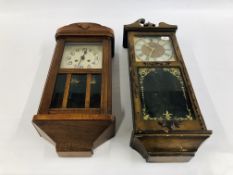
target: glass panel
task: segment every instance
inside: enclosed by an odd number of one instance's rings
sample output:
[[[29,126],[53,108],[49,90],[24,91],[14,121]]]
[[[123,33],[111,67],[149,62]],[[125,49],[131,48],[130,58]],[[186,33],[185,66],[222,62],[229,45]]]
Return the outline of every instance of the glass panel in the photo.
[[[142,111],[144,120],[165,120],[163,119],[169,120],[173,119],[178,120],[190,120],[194,119],[193,109],[191,105],[190,100],[185,87],[184,82],[179,69],[177,68],[139,68],[138,70],[139,78],[141,93]]]
[[[51,103],[50,107],[53,108],[58,108],[62,106],[62,104],[64,92],[66,80],[66,75],[64,74],[58,74],[57,77],[54,90]]]
[[[63,55],[61,63],[60,68],[65,68],[72,69],[77,68],[81,69],[92,68],[98,69],[102,68],[102,62],[103,52],[103,48],[101,43],[66,43],[65,46]]]
[[[85,106],[86,87],[86,83],[87,75],[85,74],[74,74],[71,79],[69,93],[67,108],[84,108]]]
[[[93,74],[92,77],[92,79],[90,83],[91,83],[91,88],[90,103],[90,108],[98,108],[100,107],[101,95],[101,78],[100,74]]]
[[[170,37],[166,36],[145,36],[141,37],[134,37],[135,56],[137,62],[146,61],[150,62],[155,61],[175,61],[175,56],[173,46]]]

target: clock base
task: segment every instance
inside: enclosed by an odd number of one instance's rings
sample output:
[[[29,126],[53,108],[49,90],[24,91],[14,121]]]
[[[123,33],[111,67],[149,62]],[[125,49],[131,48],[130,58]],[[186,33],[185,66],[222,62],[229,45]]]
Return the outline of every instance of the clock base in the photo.
[[[50,142],[56,146],[56,150],[59,156],[64,157],[89,157],[93,155],[93,150],[98,146],[103,143],[107,140],[114,136],[115,132],[115,118],[111,115],[93,114],[87,115],[89,114],[40,114],[34,116],[33,120],[33,124],[37,130],[40,135]]]
[[[187,162],[196,154],[192,152],[165,152],[163,153],[153,154],[149,154],[147,158],[145,158],[147,162],[153,162],[151,163],[155,162],[160,163],[177,162]]]
[[[73,151],[69,152],[67,151],[57,150],[57,153],[59,157],[91,157],[93,155],[93,151],[92,150],[80,151],[75,151],[77,152]]]
[[[198,131],[195,133],[167,133],[143,134],[133,133],[131,137],[131,141],[130,143],[131,147],[137,151],[145,158],[147,162],[188,162],[195,154],[197,150],[203,141],[209,137],[211,133],[210,131]]]

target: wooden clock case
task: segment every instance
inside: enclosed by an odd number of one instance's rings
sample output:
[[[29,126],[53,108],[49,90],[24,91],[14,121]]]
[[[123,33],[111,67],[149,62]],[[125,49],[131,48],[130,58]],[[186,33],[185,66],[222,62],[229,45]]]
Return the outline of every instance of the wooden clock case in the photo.
[[[129,53],[129,70],[131,86],[131,90],[133,117],[133,130],[130,143],[131,147],[138,151],[146,160],[148,162],[182,162],[189,161],[195,154],[202,142],[210,136],[212,132],[207,129],[205,124],[192,87],[181,53],[177,41],[175,34],[178,26],[166,24],[162,22],[157,26],[151,23],[145,23],[145,19],[140,19],[130,25],[124,25],[124,31],[123,48],[129,48],[128,55]],[[143,120],[142,115],[142,108],[141,104],[139,83],[137,69],[142,67],[162,68],[169,68],[174,67],[178,68],[181,72],[184,83],[191,101],[195,116],[195,120],[177,122],[172,120],[156,121]],[[135,58],[133,36],[167,36],[171,38],[176,56],[177,60],[173,62],[136,62]]]
[[[112,114],[112,90],[111,83],[112,85],[111,76],[111,59],[114,55],[114,35],[111,29],[95,23],[75,23],[59,28],[56,33],[56,46],[47,78],[38,112],[33,118],[33,124],[40,135],[55,145],[58,156],[91,156],[93,153],[93,149],[107,140],[114,136],[115,130],[115,118]],[[87,108],[85,104],[85,108],[67,108],[63,107],[59,108],[50,108],[50,105],[55,84],[58,73],[63,73],[67,74],[67,79],[70,79],[72,73],[97,73],[101,74],[101,97],[100,108]],[[100,42],[103,46],[103,58],[102,69],[78,69],[74,70],[64,69],[60,69],[60,65],[66,41],[67,42]],[[67,101],[69,90],[69,80],[67,80],[65,86],[63,104],[67,103]],[[87,89],[86,97],[90,95]],[[87,98],[86,104],[90,103]]]

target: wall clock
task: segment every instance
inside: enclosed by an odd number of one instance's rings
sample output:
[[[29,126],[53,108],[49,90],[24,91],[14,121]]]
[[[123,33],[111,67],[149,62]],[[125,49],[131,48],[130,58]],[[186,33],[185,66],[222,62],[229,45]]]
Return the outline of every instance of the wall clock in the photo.
[[[89,156],[93,154],[93,149],[114,135],[115,119],[112,114],[111,71],[111,59],[114,54],[114,35],[112,29],[93,23],[74,23],[58,29],[56,35],[56,46],[39,108],[38,114],[33,117],[33,123],[39,134],[50,141],[56,146],[56,150],[59,156]]]
[[[131,138],[131,146],[136,150],[149,162],[166,162],[187,161],[191,159],[194,155],[201,143],[211,135],[211,131],[207,130],[201,112],[194,94],[188,74],[182,57],[178,45],[175,34],[178,26],[161,23],[157,26],[151,23],[145,23],[145,19],[141,19],[131,24],[124,26],[124,32],[123,47],[129,49],[129,66],[133,112],[133,130]]]

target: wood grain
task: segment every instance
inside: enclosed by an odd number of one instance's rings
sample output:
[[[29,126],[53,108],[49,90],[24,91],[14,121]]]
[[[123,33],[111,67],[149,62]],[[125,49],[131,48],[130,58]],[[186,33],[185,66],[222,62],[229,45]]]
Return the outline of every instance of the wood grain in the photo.
[[[33,118],[33,124],[41,136],[55,144],[57,152],[59,156],[91,156],[93,153],[93,149],[103,143],[115,135],[115,118],[112,114],[111,81],[111,58],[114,54],[114,35],[112,29],[93,23],[75,23],[60,28],[57,30],[56,37],[56,47],[45,85],[38,113]],[[60,69],[60,65],[63,53],[64,47],[67,42],[82,43],[97,43],[103,45],[103,61],[102,69]],[[87,74],[85,104],[85,108],[67,108],[67,105],[69,93],[71,78],[73,74]],[[56,80],[57,74],[66,74],[67,78],[66,80],[64,94],[61,108],[50,108],[50,105]],[[99,74],[101,77],[101,97],[100,108],[90,108],[91,78],[93,74]]]
[[[208,130],[207,129],[193,90],[190,79],[179,48],[175,33],[177,29],[177,26],[164,23],[159,23],[158,27],[152,23],[145,23],[145,19],[141,19],[131,24],[124,26],[124,36],[123,47],[128,48],[129,56],[129,67],[131,90],[131,94],[133,117],[133,126],[134,126],[131,138],[131,147],[138,151],[148,162],[174,162],[187,161],[191,159],[203,141],[211,135],[212,131]],[[169,130],[158,122],[160,121],[144,120],[142,116],[141,92],[139,84],[139,78],[137,72],[139,68],[177,68],[180,70],[184,83],[185,88],[187,91],[190,98],[192,107],[194,111],[195,118],[191,120],[182,121],[179,127]],[[134,51],[134,36],[140,37],[147,36],[167,36],[171,38],[176,60],[171,62],[163,61],[165,62],[136,62],[136,57]]]
[[[70,84],[72,76],[71,74],[67,74],[65,86],[64,94],[62,104],[62,108],[66,108],[67,106],[68,99],[70,87]]]
[[[86,90],[85,104],[85,108],[89,108],[90,106],[90,98],[91,94],[90,96],[91,92],[91,85],[92,75],[91,74],[87,74]]]

